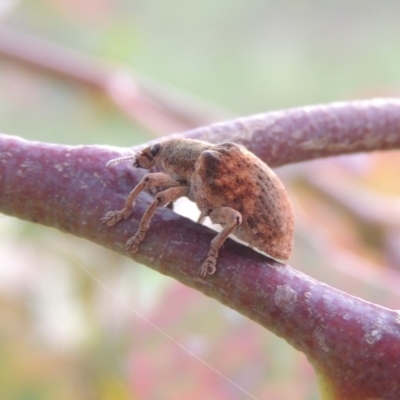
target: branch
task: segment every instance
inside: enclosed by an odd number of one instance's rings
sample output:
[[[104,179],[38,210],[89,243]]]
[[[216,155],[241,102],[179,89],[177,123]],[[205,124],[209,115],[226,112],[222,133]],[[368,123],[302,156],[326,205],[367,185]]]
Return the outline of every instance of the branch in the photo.
[[[227,123],[216,124],[188,132],[185,136],[204,140],[214,143],[225,141],[232,141],[242,144],[257,155],[271,166],[276,167],[281,165],[336,155],[368,151],[395,149],[400,147],[400,99],[374,99],[376,100],[347,102],[297,108],[281,111],[272,112],[234,120]]]
[[[143,175],[139,170],[127,172],[121,165],[111,170],[104,167],[109,159],[126,153],[127,149],[93,146],[72,147],[31,142],[0,134],[0,212],[56,228],[90,240],[134,259],[162,273],[173,277],[247,316],[286,340],[297,349],[305,353],[317,371],[327,398],[346,400],[357,400],[373,398],[398,400],[400,394],[400,313],[356,298],[319,282],[288,266],[284,265],[229,239],[221,250],[217,274],[203,279],[199,274],[199,269],[215,232],[180,216],[167,209],[159,210],[153,220],[149,231],[137,254],[129,255],[124,252],[124,242],[135,232],[139,221],[151,199],[150,194],[143,194],[134,209],[132,221],[124,221],[111,228],[102,225],[99,220],[106,212],[121,207],[127,194]],[[229,140],[243,143],[273,166],[336,154],[400,148],[400,100],[378,100],[302,108],[244,118],[188,132],[187,136],[217,142]]]

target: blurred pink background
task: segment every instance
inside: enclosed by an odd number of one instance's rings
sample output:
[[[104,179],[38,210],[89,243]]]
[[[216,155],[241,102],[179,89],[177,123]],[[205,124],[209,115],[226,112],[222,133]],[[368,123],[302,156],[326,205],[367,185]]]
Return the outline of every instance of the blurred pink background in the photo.
[[[38,0],[34,2],[7,0],[0,3],[0,132],[29,139],[70,144],[92,143],[131,146],[163,134],[235,116],[318,103],[376,97],[398,96],[400,77],[400,46],[399,4],[385,0],[378,3],[285,1],[279,2],[224,0],[218,2],[97,1]],[[260,399],[277,400],[318,400],[316,377],[306,358],[283,341],[246,318],[191,289],[91,243],[47,228],[0,216],[0,395],[1,399],[141,399],[250,399],[228,379]],[[313,277],[352,294],[388,307],[399,308],[400,266],[400,181],[398,177],[399,152],[341,157],[282,167],[277,171],[287,187],[297,213],[295,250],[289,264]],[[26,62],[11,60],[6,44],[23,55],[32,53],[40,62],[55,63],[67,71],[59,77],[42,68],[31,69]],[[179,202],[176,211],[195,219],[198,212],[187,202]],[[49,40],[34,48],[23,38]],[[13,34],[26,33],[19,42]]]

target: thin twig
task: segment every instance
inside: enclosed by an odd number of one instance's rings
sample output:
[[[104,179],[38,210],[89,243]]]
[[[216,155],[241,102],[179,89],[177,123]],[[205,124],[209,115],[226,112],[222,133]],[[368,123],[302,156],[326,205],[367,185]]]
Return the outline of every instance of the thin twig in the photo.
[[[363,186],[333,165],[331,165],[327,168],[321,167],[317,174],[311,166],[302,169],[303,176],[310,185],[337,203],[361,221],[381,227],[383,226],[395,228],[400,226],[400,201],[395,197],[376,192]]]
[[[158,82],[153,81],[136,72],[132,73],[127,68],[111,64],[104,61],[45,39],[32,36],[4,26],[0,26],[0,57],[15,61],[45,73],[49,73],[87,87],[92,90],[100,91],[110,98],[120,109],[134,120],[156,134],[162,134],[182,131],[213,122],[229,115],[227,112],[205,102],[201,101]]]

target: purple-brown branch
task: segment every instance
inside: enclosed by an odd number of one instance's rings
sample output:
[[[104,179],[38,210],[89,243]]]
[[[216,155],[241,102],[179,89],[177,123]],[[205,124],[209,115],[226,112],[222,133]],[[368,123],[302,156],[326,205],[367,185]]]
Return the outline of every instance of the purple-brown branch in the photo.
[[[137,253],[132,258],[164,274],[171,276],[238,311],[285,339],[296,348],[306,354],[316,369],[328,398],[345,400],[378,399],[400,399],[400,313],[356,298],[319,282],[290,267],[289,268],[229,239],[221,250],[217,275],[202,279],[199,274],[199,268],[208,250],[210,241],[215,234],[209,229],[180,216],[167,209],[157,211],[145,240]],[[133,212],[133,221],[124,221],[111,228],[102,225],[99,220],[107,211],[121,207],[127,194],[143,175],[140,171],[129,171],[121,166],[111,169],[104,168],[106,161],[128,150],[91,146],[70,147],[29,142],[2,134],[0,138],[0,212],[56,228],[90,240],[125,255],[124,244],[137,227],[138,222],[151,198],[147,193],[141,196]],[[400,100],[380,100],[311,107],[271,113],[236,120],[188,132],[187,136],[217,142],[230,140],[243,143],[271,165],[275,166],[319,157],[353,152],[400,148]]]
[[[211,142],[232,141],[243,144],[271,166],[276,167],[285,164],[342,154],[370,151],[394,149],[400,147],[400,99],[378,99],[367,101],[342,102],[325,105],[302,107],[287,110],[266,113],[244,118],[239,118],[228,123],[215,124],[208,127],[200,128],[187,133],[186,137],[197,138]]]

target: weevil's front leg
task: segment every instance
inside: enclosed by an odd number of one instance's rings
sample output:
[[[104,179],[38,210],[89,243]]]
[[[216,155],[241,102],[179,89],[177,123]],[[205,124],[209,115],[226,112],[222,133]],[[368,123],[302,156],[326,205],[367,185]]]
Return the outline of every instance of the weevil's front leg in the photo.
[[[208,274],[214,274],[216,270],[216,265],[218,257],[218,252],[220,248],[223,244],[226,239],[242,222],[242,218],[241,213],[231,208],[227,207],[220,207],[215,209],[211,212],[209,216],[212,222],[216,224],[220,224],[224,227],[211,242],[211,246],[206,259],[201,268],[200,274],[204,277]]]
[[[127,241],[125,246],[125,250],[133,253],[137,252],[140,244],[144,238],[149,228],[150,223],[153,216],[158,207],[161,207],[171,202],[173,202],[179,198],[185,196],[189,193],[189,187],[185,186],[178,186],[169,188],[157,194],[154,201],[150,205],[145,212],[142,218],[137,232]]]
[[[126,201],[123,209],[118,211],[111,211],[106,214],[101,220],[101,221],[109,226],[113,226],[122,219],[127,219],[130,215],[135,203],[135,201],[140,192],[146,189],[153,187],[159,187],[163,188],[176,187],[182,185],[174,179],[168,175],[163,173],[149,173],[151,174],[146,174],[136,187],[131,191]]]

